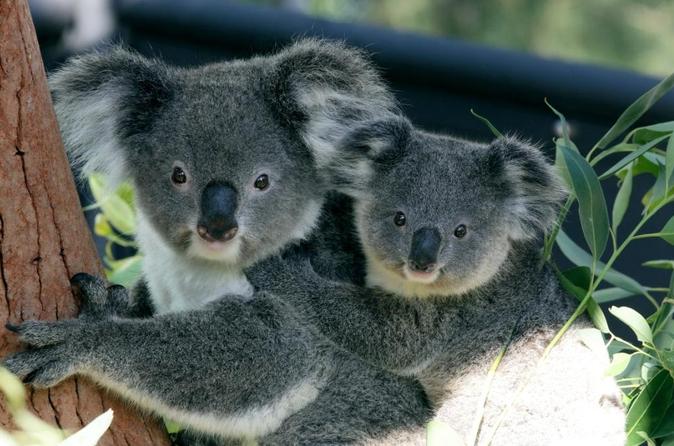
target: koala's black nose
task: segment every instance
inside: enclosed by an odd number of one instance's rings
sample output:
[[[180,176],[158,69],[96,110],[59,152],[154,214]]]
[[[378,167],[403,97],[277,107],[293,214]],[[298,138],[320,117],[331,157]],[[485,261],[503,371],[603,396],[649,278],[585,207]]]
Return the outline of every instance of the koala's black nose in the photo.
[[[203,191],[201,199],[201,213],[197,228],[197,232],[205,241],[227,241],[231,239],[237,234],[238,227],[235,216],[237,205],[237,192],[230,184],[219,183],[210,183]]]
[[[409,267],[414,271],[423,272],[430,272],[436,267],[438,254],[440,249],[441,239],[440,232],[435,228],[430,228],[426,227],[417,230],[413,235],[411,247],[408,262]]]

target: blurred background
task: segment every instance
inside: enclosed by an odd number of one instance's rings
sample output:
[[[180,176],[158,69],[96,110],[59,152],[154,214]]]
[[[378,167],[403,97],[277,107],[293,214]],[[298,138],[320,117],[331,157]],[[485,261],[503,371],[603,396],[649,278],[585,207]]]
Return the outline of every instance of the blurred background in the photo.
[[[471,108],[489,119],[502,132],[516,133],[543,144],[552,158],[552,139],[560,130],[559,122],[542,100],[547,99],[569,119],[571,136],[585,154],[630,103],[674,70],[674,1],[668,0],[258,0],[239,1],[213,0],[30,0],[30,4],[48,72],[58,66],[66,57],[111,41],[123,42],[144,54],[162,57],[170,63],[186,66],[268,52],[304,35],[343,39],[368,50],[392,86],[410,118],[421,127],[472,139],[487,140],[492,136],[483,123],[470,114]],[[658,240],[644,240],[631,246],[616,268],[649,286],[666,286],[669,272],[640,267],[645,260],[672,257],[672,247]],[[669,93],[643,118],[642,124],[674,120],[674,95]],[[635,179],[634,194],[643,195],[655,181],[645,174]],[[577,220],[571,217],[564,229],[580,244],[583,240]],[[607,201],[611,207],[618,187],[612,180],[605,182]],[[632,227],[639,218],[638,206],[629,209],[623,225]],[[672,213],[671,209],[661,214],[647,230],[658,231]],[[637,297],[626,303],[639,307]]]

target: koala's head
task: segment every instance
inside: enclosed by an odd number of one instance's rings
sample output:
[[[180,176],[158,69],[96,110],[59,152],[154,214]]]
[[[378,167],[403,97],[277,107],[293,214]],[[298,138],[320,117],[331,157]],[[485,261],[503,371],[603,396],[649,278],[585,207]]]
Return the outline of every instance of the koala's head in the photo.
[[[359,51],[335,43],[308,39],[274,55],[186,69],[171,67],[120,48],[73,59],[49,79],[63,139],[72,161],[81,167],[84,175],[100,170],[114,183],[129,179],[135,187],[140,219],[171,249],[191,257],[245,266],[274,252],[293,239],[302,238],[314,225],[328,182],[321,170],[334,154],[335,144],[354,123],[396,107],[381,79]]]
[[[368,282],[400,294],[419,297],[462,294],[485,283],[499,271],[514,241],[537,239],[554,221],[563,190],[556,174],[538,149],[512,138],[497,139],[488,145],[465,141],[415,130],[405,119],[394,118],[365,125],[345,139],[344,144],[352,149],[336,170],[338,174],[356,197],[357,226],[368,262]],[[362,153],[367,155],[367,162],[362,159]]]

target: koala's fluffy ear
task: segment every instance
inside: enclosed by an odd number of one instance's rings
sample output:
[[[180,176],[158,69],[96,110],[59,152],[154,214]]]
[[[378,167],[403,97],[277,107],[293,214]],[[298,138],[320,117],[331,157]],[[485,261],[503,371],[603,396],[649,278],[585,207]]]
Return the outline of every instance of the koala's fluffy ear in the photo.
[[[380,119],[366,122],[345,135],[338,145],[338,151],[328,165],[332,183],[335,189],[353,196],[358,196],[369,191],[369,183],[376,173],[393,165],[404,157],[410,143],[413,131],[412,125],[406,118],[396,115],[390,115]]]
[[[147,131],[159,109],[170,100],[172,92],[167,67],[157,61],[148,59],[119,47],[114,47],[107,51],[92,53],[71,59],[48,79],[64,143],[73,167],[80,167],[82,175],[87,175],[95,171],[107,174],[112,185],[124,180],[127,175],[125,167],[131,138],[135,135]]]
[[[362,123],[397,111],[397,104],[384,82],[362,51],[347,46],[340,42],[310,39],[299,42],[278,54],[275,65],[270,99],[286,124],[297,131],[312,153],[319,167],[325,166],[331,162],[338,148],[338,144],[351,129]]]
[[[499,188],[505,195],[505,206],[512,239],[516,240],[533,239],[550,229],[555,220],[560,207],[560,203],[566,194],[563,184],[555,169],[545,158],[540,149],[512,137],[504,137],[496,140],[490,144],[488,159],[491,171],[499,176]]]

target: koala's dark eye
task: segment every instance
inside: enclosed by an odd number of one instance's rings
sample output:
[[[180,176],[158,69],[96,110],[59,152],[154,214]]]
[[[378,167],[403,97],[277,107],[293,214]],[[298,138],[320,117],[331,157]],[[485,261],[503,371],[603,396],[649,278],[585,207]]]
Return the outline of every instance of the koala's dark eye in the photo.
[[[269,185],[269,179],[268,175],[264,174],[262,174],[255,179],[254,186],[255,188],[262,191],[263,190],[267,189]]]
[[[183,169],[184,168],[178,167],[180,166],[176,166],[173,168],[173,172],[171,178],[171,179],[174,184],[183,184],[187,182],[187,175]]]
[[[406,217],[404,213],[400,211],[397,211],[394,217],[394,224],[397,226],[401,227],[405,225],[406,223]]]
[[[460,238],[464,238],[467,233],[467,229],[465,225],[461,224],[455,228],[454,235],[455,237]]]

